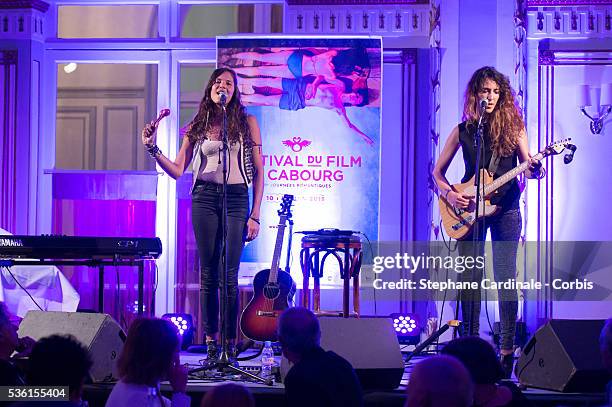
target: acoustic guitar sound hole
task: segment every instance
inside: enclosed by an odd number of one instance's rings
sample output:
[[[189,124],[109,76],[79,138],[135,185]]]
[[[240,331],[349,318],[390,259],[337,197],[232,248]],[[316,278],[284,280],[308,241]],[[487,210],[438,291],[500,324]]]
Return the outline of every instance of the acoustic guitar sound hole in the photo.
[[[276,283],[269,283],[264,286],[263,292],[265,297],[272,300],[277,298],[280,294],[280,288],[278,284]]]

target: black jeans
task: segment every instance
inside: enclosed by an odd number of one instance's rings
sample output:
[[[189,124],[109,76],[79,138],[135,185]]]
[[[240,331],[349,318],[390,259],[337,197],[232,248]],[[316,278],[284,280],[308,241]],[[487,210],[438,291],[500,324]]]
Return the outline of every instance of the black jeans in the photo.
[[[510,209],[485,219],[485,227],[491,230],[493,265],[493,272],[496,283],[516,278],[516,263],[518,244],[522,226],[521,214],[519,209]],[[500,318],[500,327],[501,349],[513,349],[518,309],[518,295],[516,290],[500,289],[498,295]],[[462,334],[466,335],[470,333],[478,336],[481,304],[481,289],[473,290],[461,291],[461,307],[463,324]],[[468,269],[461,274],[460,280],[480,283],[483,278],[484,269],[476,267],[472,269]],[[474,256],[474,246],[471,234],[458,243],[458,252],[460,256]],[[476,255],[480,256],[484,255],[484,240],[486,236],[486,232],[479,239]],[[475,225],[473,232],[479,225]]]
[[[222,226],[222,184],[206,183],[196,184],[192,198],[192,220],[200,261],[200,298],[204,331],[210,336],[219,332],[219,291],[223,283],[222,252],[223,233]],[[228,263],[227,285],[228,301],[225,315],[222,319],[227,327],[227,339],[236,339],[236,333],[238,309],[238,272],[242,251],[244,246],[245,228],[248,212],[248,191],[245,184],[230,184],[227,189],[228,223],[227,233]]]

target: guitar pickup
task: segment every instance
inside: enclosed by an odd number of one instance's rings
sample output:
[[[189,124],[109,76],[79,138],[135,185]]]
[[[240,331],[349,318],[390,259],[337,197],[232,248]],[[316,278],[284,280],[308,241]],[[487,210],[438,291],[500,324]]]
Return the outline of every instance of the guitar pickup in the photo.
[[[278,313],[274,311],[264,311],[258,310],[257,312],[257,316],[270,317],[277,317],[278,315]]]

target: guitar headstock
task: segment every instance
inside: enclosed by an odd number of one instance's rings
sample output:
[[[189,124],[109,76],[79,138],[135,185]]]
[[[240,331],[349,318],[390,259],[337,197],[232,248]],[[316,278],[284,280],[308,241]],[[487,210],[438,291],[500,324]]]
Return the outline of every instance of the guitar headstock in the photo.
[[[284,216],[288,219],[292,218],[291,207],[292,203],[294,199],[294,196],[289,194],[284,194],[282,200],[280,209],[278,211],[278,215],[280,216]]]
[[[574,146],[570,143],[571,139],[572,138],[568,138],[561,140],[553,143],[547,146],[542,152],[543,156],[545,157],[551,155],[557,155],[564,151],[566,148],[570,148]]]

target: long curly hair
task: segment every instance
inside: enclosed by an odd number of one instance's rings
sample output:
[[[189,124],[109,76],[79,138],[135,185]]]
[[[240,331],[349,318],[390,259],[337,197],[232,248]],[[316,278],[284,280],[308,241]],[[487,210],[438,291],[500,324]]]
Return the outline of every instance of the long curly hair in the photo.
[[[524,128],[522,116],[516,104],[514,91],[511,87],[508,77],[504,75],[491,66],[485,66],[474,72],[467,86],[464,97],[463,121],[467,121],[468,129],[476,128],[479,117],[479,98],[478,94],[487,79],[494,81],[499,87],[500,91],[498,101],[493,111],[485,117],[489,127],[489,132],[492,142],[492,149],[501,156],[508,157],[516,150],[521,132]]]
[[[198,112],[194,118],[188,125],[186,135],[192,144],[207,138],[206,134],[212,123],[219,119],[222,114],[222,109],[211,99],[211,90],[217,78],[225,72],[231,73],[234,81],[234,92],[232,97],[226,107],[228,126],[228,139],[231,144],[238,142],[242,138],[243,143],[251,147],[253,143],[247,119],[248,115],[244,106],[242,105],[238,88],[236,73],[232,69],[226,68],[218,68],[213,72],[205,89],[204,94],[199,106]]]

